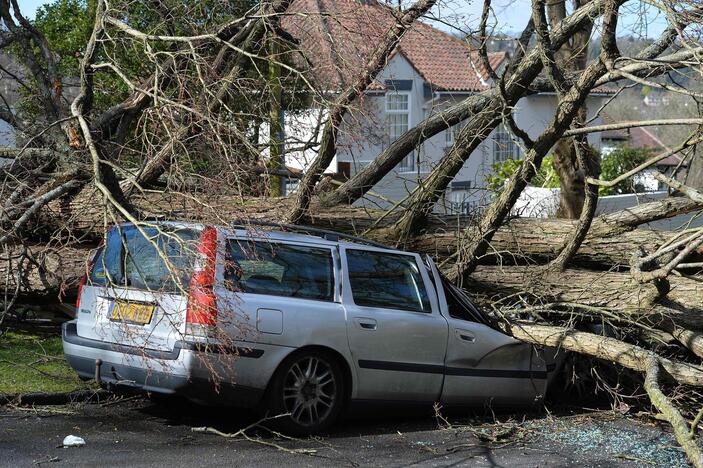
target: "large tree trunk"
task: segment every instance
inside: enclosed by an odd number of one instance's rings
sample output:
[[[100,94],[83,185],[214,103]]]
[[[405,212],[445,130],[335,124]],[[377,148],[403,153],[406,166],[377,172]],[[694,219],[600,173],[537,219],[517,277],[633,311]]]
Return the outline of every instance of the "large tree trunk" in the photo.
[[[132,197],[134,205],[146,216],[189,221],[208,222],[224,225],[238,220],[259,219],[274,221],[283,220],[292,202],[290,198],[244,199],[228,194],[206,195],[207,203],[203,203],[191,197],[176,193],[151,193]],[[68,203],[54,202],[44,209],[34,226],[38,234],[49,233],[58,228],[95,240],[102,236],[105,224],[115,222],[105,217],[102,207],[95,203],[96,190],[90,186]],[[561,243],[575,225],[575,221],[559,219],[516,218],[508,221],[497,230],[502,240],[496,240],[495,249],[539,257],[552,250],[544,246]],[[630,231],[643,224],[700,210],[703,205],[685,198],[671,198],[644,204],[595,218],[589,231],[589,239],[612,237]],[[351,207],[323,209],[315,206],[315,216],[310,220],[310,224],[356,234],[362,234],[389,244],[382,236],[386,228],[396,223],[400,215],[388,214],[383,211]],[[437,245],[441,249],[454,239],[459,244],[476,236],[476,218],[432,215],[422,234],[438,235]],[[623,248],[640,239],[647,246],[655,244],[669,234],[663,233],[646,234],[638,230],[623,240]],[[624,258],[624,252],[607,252],[614,245],[614,240],[605,242],[602,249],[593,243],[594,255],[616,259]],[[425,236],[417,236],[422,245],[428,245]],[[604,261],[605,265],[628,262],[618,261]]]
[[[685,184],[688,186],[703,192],[703,148],[699,144],[695,150],[694,156],[691,160],[685,179]]]
[[[88,188],[66,205],[56,202],[47,207],[37,221],[38,225],[44,226],[44,231],[36,230],[37,241],[59,229],[70,231],[85,243],[54,249],[30,249],[34,257],[48,256],[47,269],[24,269],[26,278],[21,289],[22,294],[34,291],[43,296],[57,296],[63,285],[74,286],[82,273],[89,248],[97,243],[104,233],[104,226],[114,220],[105,219],[101,206],[95,203],[95,189]],[[582,265],[606,269],[615,266],[628,266],[632,252],[641,248],[651,252],[672,237],[675,233],[634,228],[645,223],[702,209],[701,205],[686,198],[669,198],[598,217],[593,221],[589,234],[575,257],[575,261]],[[225,225],[232,222],[246,223],[250,220],[260,219],[269,221],[282,219],[292,200],[280,199],[242,201],[233,196],[210,197],[207,206],[188,197],[153,193],[146,197],[133,196],[133,200],[138,209],[147,215]],[[496,233],[492,242],[492,255],[483,258],[483,263],[494,264],[499,262],[503,264],[546,263],[557,255],[561,246],[573,230],[575,220],[515,218],[504,224]],[[440,262],[454,254],[459,246],[471,241],[478,233],[475,223],[470,217],[432,217],[424,233],[409,240],[410,249],[435,256]],[[316,226],[359,235],[375,227],[381,230],[397,221],[397,217],[389,216],[381,220],[383,213],[348,207],[343,209],[316,210],[316,217],[310,221]],[[12,292],[15,283],[9,282],[8,292]],[[509,287],[515,284],[514,279],[507,278]],[[367,236],[374,237],[375,231],[370,231]],[[447,266],[455,263],[450,257]],[[0,269],[0,277],[7,276]],[[496,280],[499,285],[504,280]]]
[[[489,261],[500,262],[505,264],[543,262],[553,260],[559,253],[564,243],[572,232],[574,225],[566,221],[552,220],[540,222],[526,219],[516,219],[508,222],[497,231],[491,243],[491,248],[484,258],[484,263]],[[604,237],[588,235],[573,259],[574,264],[601,267],[628,265],[634,251],[641,247],[651,252],[673,236],[667,232],[646,230],[642,229],[611,236]],[[413,237],[408,244],[411,250],[431,254],[441,260],[455,256],[458,246],[465,242],[470,242],[480,234],[476,228],[470,228],[461,233],[448,232],[425,234]]]
[[[656,356],[651,351],[611,338],[573,330],[566,328],[525,324],[515,324],[508,329],[511,334],[522,341],[539,345],[549,346],[590,356],[619,364],[624,367],[641,372],[646,372],[648,359]],[[671,361],[667,359],[662,359],[661,363],[671,377],[676,381],[680,383],[698,386],[703,385],[703,371],[700,367]]]
[[[572,140],[567,138],[559,141],[555,146],[553,150],[554,162],[554,168],[558,174],[560,183],[559,198],[559,206],[557,212],[557,216],[563,218],[575,219],[579,217],[585,200],[585,177],[583,172],[579,166],[576,157],[575,150]]]
[[[497,299],[521,293],[521,298],[540,306],[549,303],[566,303],[601,308],[613,315],[612,320],[641,320],[646,319],[648,323],[659,323],[668,319],[690,329],[703,330],[703,283],[696,280],[678,276],[669,278],[669,291],[663,299],[662,292],[655,284],[636,282],[628,272],[619,273],[578,269],[570,269],[560,272],[532,267],[518,266],[479,266],[474,275],[465,281],[464,287],[473,294],[484,297],[487,305]]]
[[[557,216],[574,219],[578,218],[582,210],[585,198],[585,176],[586,169],[579,164],[574,143],[570,137],[559,141],[553,149],[554,165],[560,180],[560,204]],[[589,43],[593,22],[585,22],[580,30],[574,34],[572,40],[564,44],[554,53],[555,65],[560,71],[563,76],[571,76],[576,72],[586,70]],[[566,16],[566,0],[552,1],[546,6],[550,25],[555,28]],[[587,121],[587,103],[584,102],[575,120],[580,126]],[[575,8],[591,0],[583,1],[574,0]],[[588,155],[592,160],[595,156],[588,151]],[[566,86],[566,82],[561,85]]]

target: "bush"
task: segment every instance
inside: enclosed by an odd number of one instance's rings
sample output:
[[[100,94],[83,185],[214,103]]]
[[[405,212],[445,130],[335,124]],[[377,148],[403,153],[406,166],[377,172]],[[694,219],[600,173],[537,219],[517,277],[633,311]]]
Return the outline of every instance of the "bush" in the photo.
[[[650,150],[646,149],[637,149],[626,147],[620,147],[601,157],[601,172],[600,179],[608,181],[613,179],[645,162],[650,156]],[[600,187],[599,192],[600,195],[606,195],[635,193],[642,190],[642,187],[638,185],[635,178],[629,178],[612,187]]]
[[[499,191],[503,188],[505,181],[513,176],[521,167],[523,160],[508,159],[506,161],[497,163],[492,166],[493,174],[487,177],[487,185],[490,190]],[[535,176],[532,180],[531,185],[538,187],[549,188],[560,188],[559,178],[554,168],[553,156],[548,156],[543,159],[541,167]]]

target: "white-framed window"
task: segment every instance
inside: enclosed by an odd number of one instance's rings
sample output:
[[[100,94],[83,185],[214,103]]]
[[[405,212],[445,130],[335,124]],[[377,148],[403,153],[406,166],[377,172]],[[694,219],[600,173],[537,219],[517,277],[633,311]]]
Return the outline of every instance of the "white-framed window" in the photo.
[[[449,204],[448,209],[450,214],[461,214],[466,215],[479,214],[483,208],[480,200],[477,196],[477,191],[472,188],[472,183],[468,181],[464,182],[454,183],[448,197]]]
[[[285,191],[284,195],[289,195],[293,194],[297,191],[299,184],[299,180],[295,179],[288,178],[286,181],[285,187]]]
[[[458,135],[463,128],[466,124],[466,122],[461,122],[448,128],[445,132],[445,147],[449,147],[453,146],[458,137]]]
[[[513,135],[507,130],[503,124],[500,124],[495,131],[493,139],[493,157],[494,163],[503,162],[509,159],[519,159],[520,155],[520,150],[519,146],[515,141]]]
[[[411,109],[411,97],[409,92],[395,91],[386,93],[385,107],[386,117],[386,127],[389,143],[391,143],[408,131],[410,125]],[[403,159],[399,166],[399,170],[403,172],[410,172],[415,170],[415,157],[413,152]]]

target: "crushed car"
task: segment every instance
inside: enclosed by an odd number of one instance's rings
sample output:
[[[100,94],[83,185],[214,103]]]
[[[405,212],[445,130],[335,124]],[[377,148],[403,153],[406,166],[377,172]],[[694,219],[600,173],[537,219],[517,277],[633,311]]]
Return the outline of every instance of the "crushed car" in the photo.
[[[335,233],[312,228],[259,225],[214,226],[162,221],[136,225],[128,223],[113,226],[91,259],[78,296],[76,318],[63,325],[63,346],[67,362],[84,378],[94,378],[104,386],[133,388],[149,392],[181,395],[198,402],[259,408],[279,418],[284,429],[293,433],[316,433],[329,428],[351,402],[388,401],[414,403],[440,403],[446,406],[506,406],[529,405],[543,397],[557,366],[554,350],[535,348],[500,332],[463,291],[445,280],[430,258]]]

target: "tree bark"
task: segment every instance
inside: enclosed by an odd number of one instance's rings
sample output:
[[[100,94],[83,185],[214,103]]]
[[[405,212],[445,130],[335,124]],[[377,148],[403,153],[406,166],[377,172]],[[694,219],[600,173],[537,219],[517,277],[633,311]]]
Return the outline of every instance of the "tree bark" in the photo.
[[[567,138],[559,141],[555,146],[553,151],[554,161],[554,167],[558,175],[560,181],[559,202],[559,207],[557,211],[557,216],[562,218],[575,219],[579,217],[585,200],[585,177],[577,162],[572,142]]]
[[[699,144],[695,150],[694,155],[687,170],[685,178],[685,184],[688,186],[703,192],[703,148]]]
[[[650,324],[670,321],[684,328],[696,331],[703,330],[703,283],[684,277],[673,276],[669,278],[669,291],[664,298],[655,284],[640,284],[627,272],[620,273],[579,269],[568,269],[562,272],[526,266],[479,266],[471,277],[465,281],[464,288],[472,294],[481,295],[488,305],[495,300],[519,294],[528,302],[537,305],[547,303],[559,303],[580,304],[591,307],[605,309],[629,320],[643,320]]]
[[[692,465],[696,468],[703,467],[703,454],[695,438],[689,429],[688,424],[681,414],[663,392],[659,386],[659,374],[660,360],[652,356],[647,358],[645,365],[645,378],[644,387],[652,403],[657,409],[672,426],[676,439],[685,452]]]
[[[275,37],[268,37],[269,54],[268,65],[268,83],[270,96],[269,105],[269,160],[267,166],[273,171],[281,170],[285,169],[285,141],[283,117],[283,102],[282,104],[283,91],[281,79],[280,52],[280,47]],[[269,175],[269,186],[268,195],[272,197],[280,197],[284,195],[283,185],[283,181],[282,177],[274,175]]]
[[[579,163],[574,142],[569,138],[565,138],[558,141],[553,150],[554,160],[554,166],[560,181],[560,203],[557,216],[573,219],[579,218],[585,199],[585,178],[586,168]],[[561,77],[570,76],[579,71],[585,70],[587,63],[588,49],[593,22],[585,22],[580,30],[574,34],[572,40],[562,45],[554,54],[555,66],[559,71]],[[566,0],[560,0],[555,2],[550,2],[547,9],[550,24],[554,27],[566,17]],[[587,119],[587,106],[584,101],[577,115],[575,121],[582,125]],[[593,166],[595,155],[585,147],[582,151],[587,151],[589,162]],[[589,1],[584,2],[576,0],[574,5],[578,6]],[[567,86],[564,81],[561,86]]]
[[[633,251],[622,252],[636,241],[648,247],[658,245],[660,241],[668,238],[669,233],[640,229],[619,241],[617,235],[631,231],[646,223],[697,211],[703,209],[703,204],[681,197],[670,197],[659,201],[648,203],[597,217],[593,221],[586,241],[587,255],[595,255],[595,262],[607,265],[622,263]],[[148,193],[132,196],[133,203],[145,216],[222,224],[226,224],[236,219],[264,219],[275,221],[284,219],[292,203],[291,199],[242,199],[235,195],[222,194],[208,197],[206,201],[200,202],[186,195],[175,193]],[[500,238],[494,245],[496,249],[539,258],[551,257],[553,251],[575,225],[574,220],[525,218],[513,218],[499,228]],[[54,202],[47,207],[32,226],[39,234],[58,228],[67,229],[75,235],[87,236],[93,240],[101,238],[106,220],[101,207],[95,203],[96,193],[95,188],[89,187],[66,203]],[[386,244],[389,240],[381,237],[385,229],[393,225],[400,215],[386,215],[384,211],[350,207],[323,209],[315,207],[315,216],[309,221],[312,225],[366,236]],[[411,243],[418,242],[430,249],[430,235],[437,235],[437,248],[448,253],[453,241],[460,244],[473,239],[478,231],[475,218],[467,216],[448,216],[432,215],[421,236],[411,239]],[[599,243],[599,238],[613,238]]]
[[[566,350],[616,363],[627,368],[644,373],[648,370],[647,365],[648,359],[658,357],[653,353],[643,348],[623,342],[613,338],[605,337],[589,333],[571,330],[567,328],[538,325],[516,324],[509,327],[509,334],[522,341],[539,345],[549,346]],[[703,386],[703,368],[662,358],[658,358],[662,366],[673,379],[679,383],[697,386]]]
[[[561,220],[538,221],[530,219],[514,219],[504,224],[495,234],[482,262],[498,262],[508,264],[521,264],[550,261],[557,257],[564,243],[569,237],[575,226],[573,221]],[[627,266],[632,257],[632,252],[641,247],[649,251],[653,251],[669,239],[673,237],[672,233],[642,229],[611,236],[601,237],[593,234],[588,235],[571,261],[575,264],[602,267],[619,266]],[[461,245],[474,240],[480,236],[478,228],[465,228],[462,232],[438,232],[415,236],[407,243],[410,250],[431,254],[441,260],[453,257]]]
[[[672,237],[675,233],[634,228],[646,222],[700,210],[703,206],[686,198],[669,198],[598,217],[594,220],[588,235],[573,260],[581,265],[602,268],[628,265],[633,251],[640,248],[652,252]],[[146,196],[133,196],[132,200],[140,211],[148,216],[225,225],[237,219],[262,219],[270,221],[284,218],[292,200],[256,199],[242,201],[236,196],[211,197],[206,205],[183,195],[153,193]],[[483,259],[483,263],[524,264],[545,263],[554,258],[574,228],[574,220],[517,218],[509,221],[498,229],[491,243],[491,255]],[[47,206],[31,226],[37,242],[49,238],[58,228],[86,241],[96,243],[102,238],[106,224],[114,221],[106,218],[101,206],[95,202],[96,188],[89,187],[66,204],[56,201]],[[39,249],[34,257],[48,255],[47,268],[40,271],[30,270],[21,292],[28,293],[34,291],[43,296],[56,294],[64,283],[76,285],[90,246],[75,246]],[[411,238],[409,245],[411,250],[432,255],[441,262],[452,256],[460,245],[472,241],[479,233],[473,219],[466,217],[449,217],[432,216],[424,234]],[[374,227],[383,228],[392,225],[398,218],[391,215],[379,223],[379,219],[384,213],[347,207],[315,211],[317,215],[310,222],[315,226],[360,235]],[[516,287],[520,284],[520,279],[512,279],[506,284]],[[7,275],[0,260],[0,279]],[[374,238],[375,233],[371,230],[366,236]],[[38,244],[29,248],[31,252],[38,248]],[[505,281],[495,279],[497,285]],[[11,266],[10,273],[18,267]],[[565,283],[560,288],[570,288]],[[375,237],[381,243],[385,239]],[[12,291],[14,283],[8,283]]]

